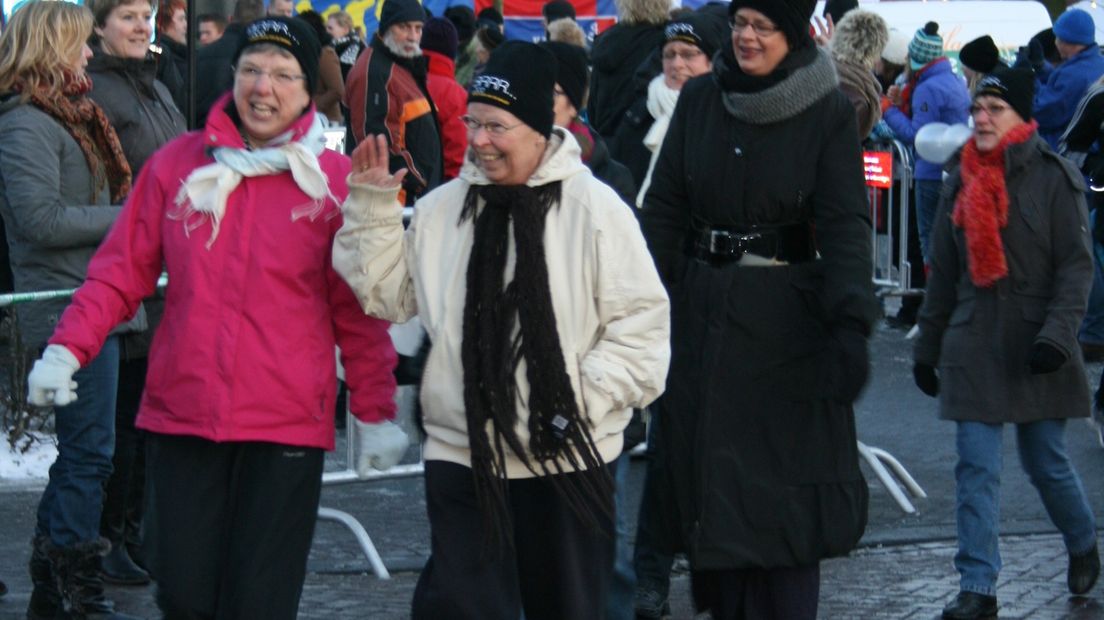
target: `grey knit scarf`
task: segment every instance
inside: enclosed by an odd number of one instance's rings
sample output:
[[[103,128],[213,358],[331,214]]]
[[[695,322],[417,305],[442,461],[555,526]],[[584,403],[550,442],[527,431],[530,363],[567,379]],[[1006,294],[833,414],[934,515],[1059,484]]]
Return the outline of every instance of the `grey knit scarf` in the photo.
[[[776,84],[758,92],[738,92],[722,89],[722,101],[727,112],[741,121],[757,125],[771,124],[793,117],[810,107],[827,94],[838,88],[839,80],[833,63],[827,52],[818,49],[814,62],[796,69],[787,77]],[[714,62],[726,62],[730,59],[719,53]]]

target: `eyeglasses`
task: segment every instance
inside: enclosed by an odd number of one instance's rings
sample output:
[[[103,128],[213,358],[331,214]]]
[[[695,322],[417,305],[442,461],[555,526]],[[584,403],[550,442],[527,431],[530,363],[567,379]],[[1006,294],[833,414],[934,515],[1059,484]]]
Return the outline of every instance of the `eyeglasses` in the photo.
[[[984,111],[988,116],[992,118],[1000,116],[1005,112],[1011,109],[1011,107],[1006,105],[993,104],[987,105],[974,104],[969,109],[971,116],[977,116]]]
[[[738,34],[742,32],[746,27],[750,26],[756,35],[763,37],[768,37],[777,33],[781,30],[775,25],[762,22],[752,22],[738,15],[731,18],[730,25],[733,31]]]
[[[492,135],[499,136],[503,135],[521,124],[508,126],[496,121],[483,122],[469,115],[465,115],[460,118],[465,125],[470,133],[476,133],[479,129],[483,129]]]
[[[681,59],[685,62],[689,62],[704,53],[699,49],[694,49],[690,50],[686,50],[679,52],[672,50],[662,52],[662,60],[667,61],[673,61],[676,57]]]
[[[247,83],[255,83],[262,76],[267,76],[273,84],[283,87],[289,87],[302,80],[305,80],[306,75],[290,73],[284,71],[272,72],[266,71],[254,66],[248,65],[237,67],[237,74],[238,78]]]

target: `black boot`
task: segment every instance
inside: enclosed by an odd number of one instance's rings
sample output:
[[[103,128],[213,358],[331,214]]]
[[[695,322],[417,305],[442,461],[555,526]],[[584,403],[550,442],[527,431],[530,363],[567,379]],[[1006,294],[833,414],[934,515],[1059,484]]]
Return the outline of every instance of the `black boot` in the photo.
[[[128,552],[126,543],[121,543],[113,545],[111,551],[102,558],[100,570],[103,580],[107,583],[121,585],[146,585],[150,583],[150,575],[134,562]]]
[[[99,573],[100,560],[110,549],[110,544],[105,538],[98,539],[63,548],[51,546],[48,553],[57,584],[60,597],[60,607],[55,618],[78,620],[138,620],[133,616],[115,613],[113,603],[104,596],[103,583]]]
[[[1079,555],[1070,554],[1067,578],[1067,583],[1070,592],[1075,595],[1084,595],[1092,589],[1099,576],[1101,566],[1097,548],[1095,545],[1090,551]]]
[[[29,571],[33,589],[27,611],[27,619],[32,620],[42,620],[54,618],[58,612],[60,599],[53,573],[46,551],[49,544],[48,539],[42,535],[32,539],[32,553],[29,564]]]
[[[982,620],[996,617],[998,609],[996,596],[989,596],[967,591],[960,591],[956,597],[944,607],[942,618],[952,620]]]

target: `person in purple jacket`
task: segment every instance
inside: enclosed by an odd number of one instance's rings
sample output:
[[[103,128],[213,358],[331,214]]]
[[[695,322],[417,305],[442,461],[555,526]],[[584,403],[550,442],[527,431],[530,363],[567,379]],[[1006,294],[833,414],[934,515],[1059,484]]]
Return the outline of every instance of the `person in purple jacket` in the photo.
[[[929,21],[923,28],[917,31],[909,46],[908,82],[902,90],[892,86],[888,93],[893,105],[885,111],[884,118],[899,140],[911,146],[918,131],[928,123],[941,122],[950,125],[958,123],[965,124],[969,118],[970,97],[964,81],[954,73],[949,60],[943,53],[943,39],[938,33],[939,25]],[[916,223],[925,264],[929,256],[929,239],[942,181],[941,164],[924,160],[917,155],[915,161]]]

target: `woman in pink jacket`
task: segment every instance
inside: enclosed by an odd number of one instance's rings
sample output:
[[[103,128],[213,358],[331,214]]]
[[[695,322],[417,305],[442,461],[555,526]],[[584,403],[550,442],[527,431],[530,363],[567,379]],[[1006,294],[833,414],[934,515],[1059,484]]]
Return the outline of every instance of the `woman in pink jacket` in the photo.
[[[351,291],[331,267],[331,244],[342,220],[338,204],[345,198],[349,159],[325,148],[321,123],[309,98],[317,79],[319,44],[309,26],[294,19],[268,17],[248,25],[235,62],[235,88],[213,107],[204,130],[188,133],[165,146],[148,161],[112,231],[90,263],[87,279],[62,317],[46,351],[28,378],[33,401],[46,404],[70,398],[72,373],[95,356],[111,327],[134,313],[140,300],[151,293],[164,266],[169,277],[164,318],[152,344],[147,383],[136,425],[148,432],[149,528],[146,544],[151,570],[159,585],[158,602],[166,617],[295,618],[320,494],[323,452],[334,446],[335,344],[340,346],[353,409],[362,429],[360,463],[383,469],[399,461],[407,439],[394,423],[394,353],[383,321],[365,317]]]

